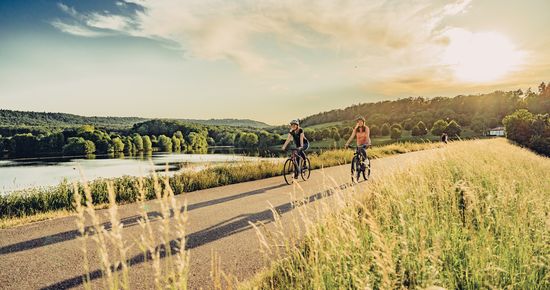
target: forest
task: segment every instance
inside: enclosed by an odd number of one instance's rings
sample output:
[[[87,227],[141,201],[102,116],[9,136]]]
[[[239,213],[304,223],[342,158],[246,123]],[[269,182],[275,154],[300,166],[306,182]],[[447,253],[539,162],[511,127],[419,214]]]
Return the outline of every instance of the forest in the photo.
[[[421,121],[430,129],[436,121],[441,119],[449,121],[454,120],[462,126],[467,126],[478,132],[482,132],[490,128],[501,126],[503,118],[519,109],[526,109],[535,114],[544,114],[550,112],[550,87],[542,82],[535,93],[530,88],[525,92],[520,90],[507,92],[497,91],[488,94],[472,95],[460,95],[452,98],[438,97],[429,99],[421,97],[413,97],[389,101],[359,104],[342,109],[328,111],[305,117],[302,122],[305,127],[326,123],[352,120],[358,115],[365,116],[368,126],[375,125],[380,127],[386,124],[398,123],[408,131]]]
[[[152,120],[134,124],[130,129],[111,131],[90,125],[84,125],[74,128],[56,129],[44,128],[39,132],[17,133],[0,137],[0,152],[11,157],[25,157],[49,155],[63,155],[67,156],[97,154],[109,154],[121,152],[128,154],[156,151],[165,152],[206,153],[209,146],[217,145],[226,146],[234,146],[244,148],[265,148],[281,143],[281,137],[277,134],[270,133],[264,130],[251,128],[224,126],[212,126],[168,120]]]

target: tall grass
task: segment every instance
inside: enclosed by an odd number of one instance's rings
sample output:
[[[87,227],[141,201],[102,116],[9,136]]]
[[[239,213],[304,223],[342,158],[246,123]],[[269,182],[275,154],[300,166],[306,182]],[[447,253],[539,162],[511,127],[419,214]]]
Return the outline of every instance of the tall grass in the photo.
[[[268,258],[278,258],[271,268],[248,283],[240,286],[244,289],[383,289],[441,287],[452,289],[550,289],[550,160],[509,144],[502,140],[460,142],[449,145],[447,149],[435,153],[437,158],[422,163],[388,178],[370,183],[365,191],[354,194],[336,194],[330,202],[332,207],[339,205],[340,209],[318,224],[314,222],[316,214],[302,214],[307,233],[299,242],[278,222],[274,230],[257,230],[261,245]]]
[[[131,284],[129,272],[128,250],[137,245],[151,263],[152,267],[151,271],[156,289],[187,289],[189,254],[185,247],[185,241],[187,217],[186,202],[182,205],[175,199],[166,179],[160,180],[153,174],[153,185],[156,199],[160,206],[161,217],[158,225],[152,225],[147,213],[147,207],[144,203],[146,194],[142,180],[138,180],[136,185],[140,193],[140,218],[137,222],[141,228],[141,232],[138,238],[130,237],[123,237],[122,225],[118,212],[118,207],[116,201],[117,194],[111,182],[107,184],[109,199],[109,208],[108,212],[111,230],[106,230],[101,224],[99,215],[93,205],[92,200],[91,188],[84,183],[82,191],[76,184],[74,190],[74,203],[77,214],[77,225],[80,232],[81,247],[84,260],[83,267],[86,274],[83,279],[85,289],[96,289],[99,285],[93,285],[89,275],[90,271],[90,264],[100,264],[102,289],[131,289],[139,286]],[[98,261],[89,261],[89,250],[90,241],[97,252]],[[87,231],[85,226],[89,218],[93,231]],[[136,243],[128,243],[133,239]],[[164,188],[159,185],[164,184]]]
[[[265,161],[252,163],[242,163],[212,166],[197,172],[182,172],[169,177],[167,185],[177,194],[242,182],[256,180],[281,175],[282,169],[282,163]],[[0,218],[5,220],[15,217],[25,217],[62,210],[67,211],[74,211],[72,185],[67,182],[63,182],[57,186],[46,188],[37,188],[23,191],[15,192],[5,196],[0,196]],[[141,193],[137,185],[138,177],[124,176],[119,178],[94,180],[88,184],[90,191],[92,205],[100,205],[109,204],[109,192],[107,184],[111,184],[116,193],[116,203],[128,203],[137,201]],[[353,150],[334,150],[310,155],[312,167],[317,168],[339,165],[350,162],[353,154]],[[370,155],[375,158],[396,154],[439,147],[440,143],[402,143],[379,147],[375,147],[369,150]],[[141,178],[145,199],[155,199],[154,181],[153,177]],[[84,184],[78,185],[80,191],[84,191]],[[162,183],[158,186],[164,188],[166,184]]]

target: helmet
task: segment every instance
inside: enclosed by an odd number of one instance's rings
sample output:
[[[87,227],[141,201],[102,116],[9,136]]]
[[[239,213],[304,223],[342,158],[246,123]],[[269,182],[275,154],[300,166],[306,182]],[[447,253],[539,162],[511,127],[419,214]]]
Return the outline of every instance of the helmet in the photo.
[[[295,125],[299,125],[299,120],[297,119],[293,119],[295,120],[290,121],[290,125],[297,124]]]
[[[359,115],[357,115],[355,119],[355,121],[363,120],[361,121],[365,122],[365,118],[363,116]]]

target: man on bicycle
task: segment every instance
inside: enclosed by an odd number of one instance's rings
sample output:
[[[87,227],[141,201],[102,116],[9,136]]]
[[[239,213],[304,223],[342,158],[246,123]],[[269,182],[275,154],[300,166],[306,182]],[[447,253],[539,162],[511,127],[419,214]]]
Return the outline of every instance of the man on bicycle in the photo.
[[[282,148],[283,152],[289,144],[293,139],[295,145],[298,150],[298,155],[302,160],[306,160],[305,152],[309,147],[309,142],[305,136],[304,131],[299,124],[299,120],[295,119],[290,122],[290,130],[287,138]],[[299,171],[301,166],[301,162],[299,162],[298,165]]]
[[[358,115],[355,120],[356,120],[356,125],[352,132],[352,133],[345,145],[346,149],[348,147],[353,138],[357,137],[356,142],[357,140],[357,146],[364,161],[367,157],[366,148],[371,145],[370,132],[369,127],[365,125],[365,117]]]

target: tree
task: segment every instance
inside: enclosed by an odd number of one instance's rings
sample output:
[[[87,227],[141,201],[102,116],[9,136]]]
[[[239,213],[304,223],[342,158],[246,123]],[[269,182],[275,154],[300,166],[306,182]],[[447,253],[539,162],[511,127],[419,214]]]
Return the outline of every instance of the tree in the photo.
[[[400,139],[402,135],[402,131],[399,128],[395,127],[391,129],[391,139],[396,140]]]
[[[241,133],[241,137],[239,140],[239,146],[246,148],[248,148],[256,146],[259,140],[257,135],[254,133],[243,133],[242,135]]]
[[[173,147],[172,144],[172,139],[164,135],[160,135],[158,138],[158,140],[159,150],[163,152],[171,152]]]
[[[459,124],[454,120],[452,120],[447,126],[445,130],[445,133],[447,133],[449,137],[460,136],[462,130]]]
[[[443,133],[444,133],[448,125],[448,124],[445,120],[439,119],[441,120],[437,120],[433,125],[431,130],[431,134],[435,136],[439,136]]]
[[[332,131],[328,128],[324,128],[323,130],[322,128],[321,134],[322,138],[321,140],[329,138],[331,138]]]
[[[95,144],[91,141],[83,139],[85,138],[79,137],[72,137],[68,139],[68,143],[63,147],[63,154],[66,155],[83,155],[92,154],[96,151]]]
[[[411,131],[411,135],[414,136],[420,136],[420,130],[418,126],[419,125],[415,125],[412,129]]]
[[[388,123],[384,123],[381,128],[380,132],[381,136],[386,136],[390,135],[390,127]]]
[[[142,137],[138,133],[134,133],[132,137],[133,145],[135,148],[135,150],[139,152],[144,151],[144,145]]]
[[[125,137],[123,143],[124,141],[124,152],[128,154],[131,154],[135,152],[135,147],[133,143],[133,139],[130,137]]]
[[[417,136],[424,136],[428,134],[428,130],[427,127],[423,121],[419,121],[416,126],[418,126],[419,132],[418,131],[419,135]]]
[[[189,150],[193,151],[194,152],[204,152],[208,149],[208,145],[206,137],[206,135],[194,132],[190,132],[188,136],[189,140]]]
[[[505,126],[508,138],[520,144],[524,145],[528,145],[531,137],[534,133],[532,126],[531,126],[534,120],[533,114],[527,110],[521,109],[512,114],[507,116],[502,120]]]
[[[413,128],[414,124],[413,120],[409,118],[410,119],[408,119],[404,121],[403,122],[403,129],[410,131]]]
[[[118,153],[119,152],[123,152],[124,150],[125,145],[124,144],[120,138],[116,137],[111,140],[113,151]]]
[[[369,127],[370,131],[370,135],[373,136],[380,136],[380,129],[377,125],[373,125]]]
[[[401,125],[400,124],[396,123],[395,123],[390,127],[390,130],[396,128],[400,130],[401,132],[403,129]]]
[[[152,151],[152,142],[149,136],[145,135],[147,136],[142,136],[143,150],[143,151],[147,152]]]
[[[13,151],[18,156],[31,156],[36,155],[39,143],[38,138],[29,133],[25,134],[17,134],[11,138],[14,146]]]
[[[181,147],[181,140],[174,135],[172,138],[172,143],[173,151],[180,152],[182,148]]]

